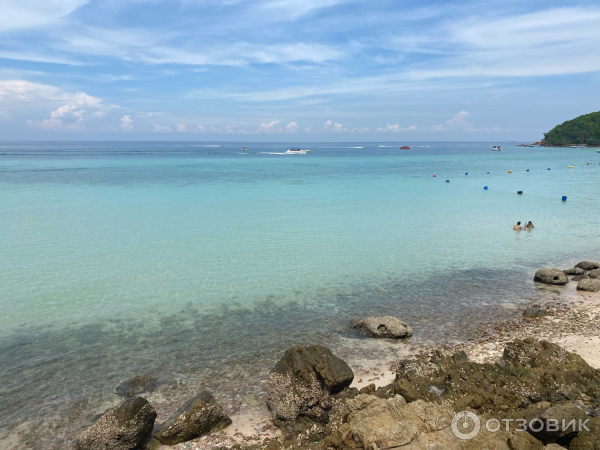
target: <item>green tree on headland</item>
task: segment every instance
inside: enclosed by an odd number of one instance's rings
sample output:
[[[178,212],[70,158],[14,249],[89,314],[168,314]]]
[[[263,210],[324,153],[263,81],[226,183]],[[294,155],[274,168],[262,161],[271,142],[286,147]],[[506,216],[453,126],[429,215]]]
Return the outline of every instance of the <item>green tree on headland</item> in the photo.
[[[595,112],[589,114],[583,115],[571,120],[567,121],[562,124],[555,127],[547,133],[544,134],[545,138],[543,142],[544,146],[560,146],[579,145],[600,146],[600,112]]]

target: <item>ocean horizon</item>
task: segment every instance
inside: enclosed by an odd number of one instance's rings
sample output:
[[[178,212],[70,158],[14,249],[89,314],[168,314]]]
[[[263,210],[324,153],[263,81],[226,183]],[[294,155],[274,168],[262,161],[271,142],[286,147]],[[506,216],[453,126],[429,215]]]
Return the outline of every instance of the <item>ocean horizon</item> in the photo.
[[[0,360],[0,440],[27,423],[31,448],[64,448],[77,431],[118,399],[113,388],[130,376],[146,374],[199,388],[219,386],[223,396],[258,382],[289,345],[323,343],[348,358],[368,357],[361,336],[348,327],[351,319],[372,315],[393,315],[407,322],[416,330],[412,339],[394,344],[400,354],[415,347],[464,340],[483,323],[490,323],[554,293],[552,289],[539,290],[531,283],[538,267],[570,267],[585,257],[599,260],[598,212],[600,157],[593,149],[527,148],[500,141],[502,152],[494,152],[483,142],[310,142],[308,155],[284,155],[284,151],[301,143],[247,142],[244,152],[240,142],[118,142],[114,141],[22,142],[0,141],[0,210],[3,218],[0,269]],[[535,229],[513,232],[515,222],[533,221]],[[408,143],[410,151],[397,148]]]

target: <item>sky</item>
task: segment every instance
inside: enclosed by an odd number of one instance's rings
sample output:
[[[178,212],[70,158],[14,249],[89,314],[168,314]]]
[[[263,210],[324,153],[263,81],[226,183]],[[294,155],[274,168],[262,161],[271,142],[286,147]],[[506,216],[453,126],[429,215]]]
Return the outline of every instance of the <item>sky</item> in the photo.
[[[177,140],[410,142],[419,141],[536,141],[558,123],[600,109],[600,3],[596,1],[506,1],[265,0],[0,0],[0,140]]]

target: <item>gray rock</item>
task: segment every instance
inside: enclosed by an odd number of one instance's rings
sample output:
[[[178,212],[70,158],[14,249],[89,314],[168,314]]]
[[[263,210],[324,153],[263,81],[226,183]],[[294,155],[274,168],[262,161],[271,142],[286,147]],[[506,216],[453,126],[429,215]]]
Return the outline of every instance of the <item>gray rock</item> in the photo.
[[[371,317],[360,320],[352,320],[351,324],[352,328],[358,329],[370,337],[383,338],[394,338],[392,339],[407,338],[412,336],[413,332],[412,328],[404,322],[394,317],[388,316],[382,317]]]
[[[367,395],[360,395],[346,403],[347,422],[340,426],[330,441],[338,443],[336,448],[350,448],[368,450],[380,449],[385,450],[396,448],[410,450],[480,450],[484,449],[505,450],[542,450],[543,444],[528,433],[508,431],[502,428],[496,432],[489,432],[483,423],[479,431],[473,439],[459,440],[452,431],[451,422],[455,412],[450,405],[429,403],[419,400],[409,403],[400,395],[387,399],[382,399]]]
[[[175,445],[227,427],[232,423],[230,419],[222,407],[208,391],[203,391],[182,406],[157,429],[154,438],[167,445]]]
[[[252,408],[253,408],[261,406],[261,403],[254,394],[247,394],[242,397],[242,401],[248,406]]]
[[[579,281],[581,280],[590,278],[590,276],[586,274],[582,274],[584,275],[578,275],[571,278],[571,281]]]
[[[534,281],[547,284],[556,285],[564,285],[568,283],[568,278],[562,270],[544,268],[535,272]]]
[[[586,270],[591,270],[600,268],[600,263],[587,261],[582,261],[575,266],[576,268],[580,268]]]
[[[581,275],[585,274],[585,270],[581,268],[577,267],[569,269],[562,271],[567,275]]]
[[[591,278],[595,279],[599,279],[600,277],[600,269],[596,269],[589,271],[587,275]]]
[[[577,286],[577,290],[593,292],[600,292],[600,280],[598,279],[583,279],[578,282]]]
[[[329,396],[340,392],[351,384],[354,377],[353,372],[347,364],[322,345],[295,346],[287,350],[282,358],[270,373],[268,381],[267,404],[272,414],[274,420],[294,421],[301,415],[313,416],[318,415],[320,421],[327,422],[327,413],[333,406],[328,400]]]
[[[139,448],[147,441],[151,434],[157,413],[145,398],[137,397],[125,401],[105,413],[91,426],[76,437],[76,450],[131,450]]]
[[[544,450],[566,450],[566,448],[554,443],[552,444],[550,444],[544,447]]]
[[[151,392],[158,384],[158,380],[153,377],[149,375],[138,375],[140,376],[135,376],[123,382],[116,387],[115,386],[114,392],[118,395],[125,397],[132,397],[140,394],[144,392]]]
[[[538,318],[546,316],[550,315],[549,314],[547,310],[538,308],[528,308],[523,311],[523,313],[522,317],[525,318]]]

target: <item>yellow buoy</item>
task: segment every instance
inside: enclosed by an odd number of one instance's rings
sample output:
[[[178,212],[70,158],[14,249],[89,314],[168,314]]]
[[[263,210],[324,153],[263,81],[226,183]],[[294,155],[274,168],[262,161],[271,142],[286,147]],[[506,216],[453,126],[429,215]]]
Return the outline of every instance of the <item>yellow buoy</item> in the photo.
[[[573,167],[574,166],[569,166],[569,169],[572,169]]]
[[[508,173],[512,173],[512,170],[508,170]]]

